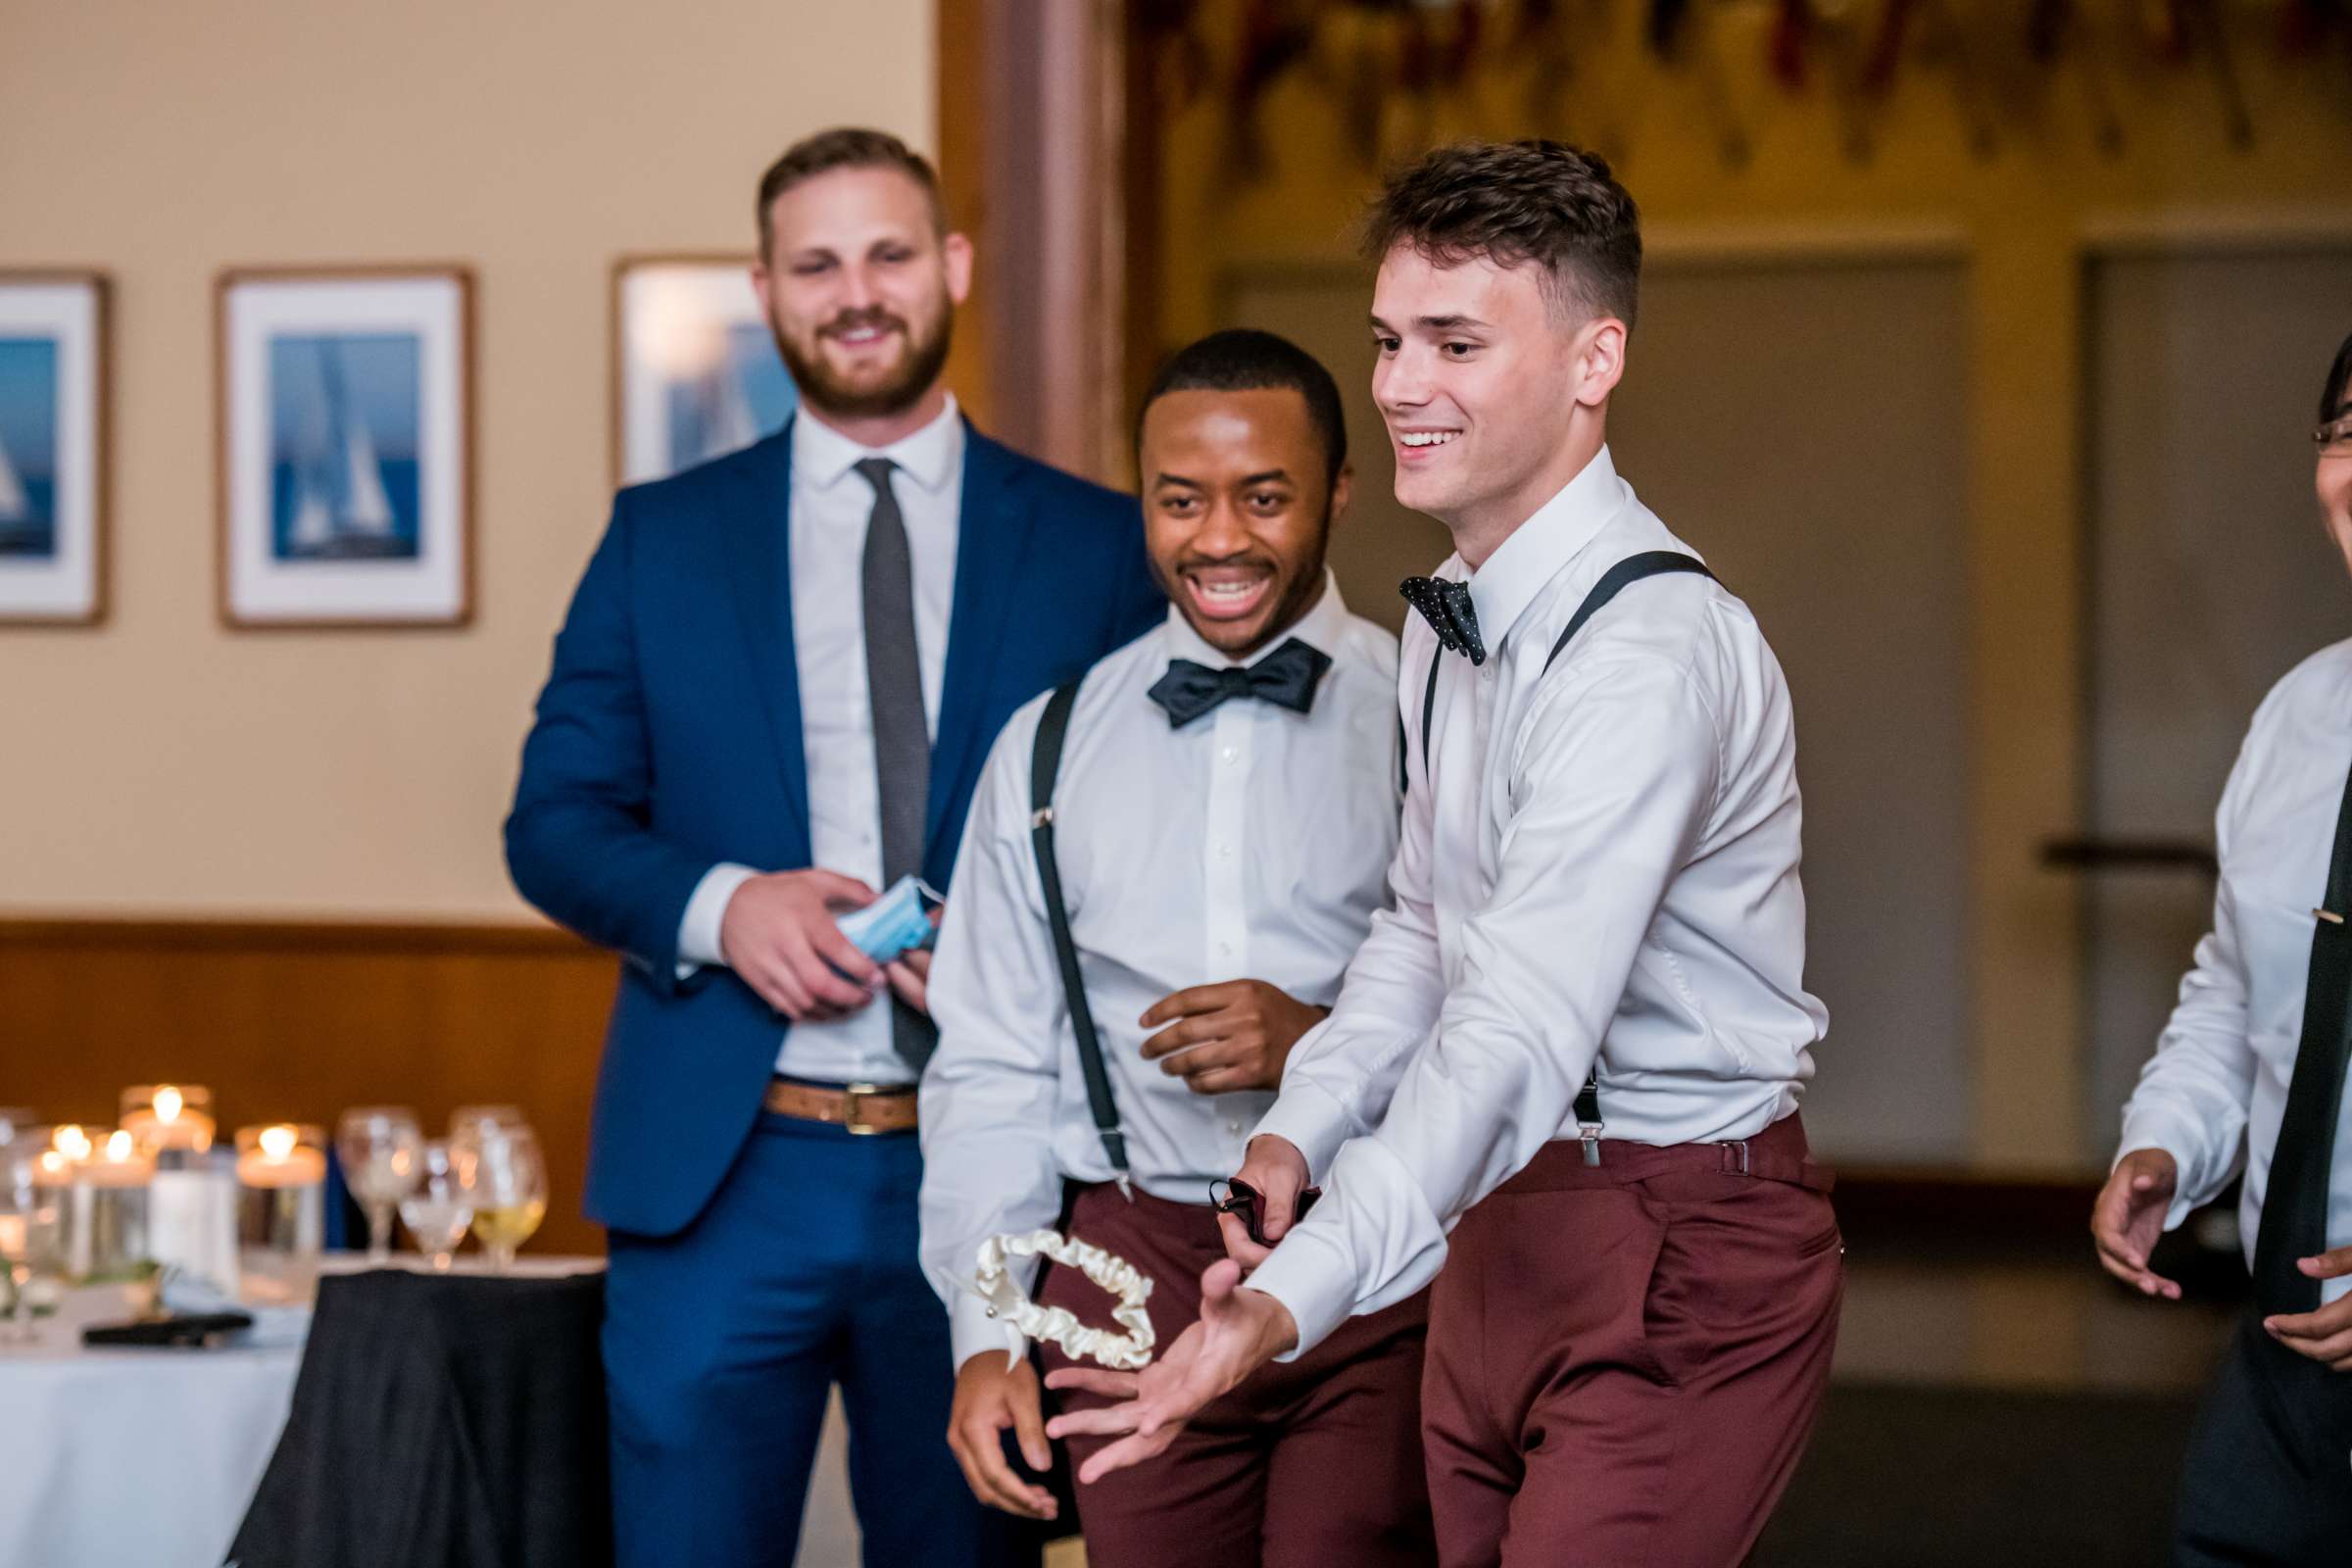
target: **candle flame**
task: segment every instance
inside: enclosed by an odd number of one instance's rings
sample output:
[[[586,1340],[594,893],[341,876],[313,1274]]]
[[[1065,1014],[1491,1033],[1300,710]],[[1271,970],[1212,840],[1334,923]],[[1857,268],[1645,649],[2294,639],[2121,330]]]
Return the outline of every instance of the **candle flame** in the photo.
[[[175,1121],[183,1109],[184,1098],[179,1090],[172,1086],[165,1085],[155,1089],[151,1103],[157,1120],[168,1123]]]
[[[117,1130],[110,1135],[106,1143],[105,1157],[111,1162],[122,1162],[130,1157],[133,1150],[133,1138],[127,1130]]]
[[[78,1160],[88,1157],[92,1149],[92,1141],[81,1126],[74,1124],[65,1124],[56,1128],[53,1137],[53,1149],[70,1160]]]
[[[61,1176],[67,1172],[71,1163],[67,1155],[53,1149],[42,1153],[36,1162],[45,1174],[53,1176]]]
[[[283,1161],[292,1152],[300,1139],[297,1130],[289,1125],[274,1125],[263,1129],[258,1138],[259,1145],[266,1157],[273,1161]]]

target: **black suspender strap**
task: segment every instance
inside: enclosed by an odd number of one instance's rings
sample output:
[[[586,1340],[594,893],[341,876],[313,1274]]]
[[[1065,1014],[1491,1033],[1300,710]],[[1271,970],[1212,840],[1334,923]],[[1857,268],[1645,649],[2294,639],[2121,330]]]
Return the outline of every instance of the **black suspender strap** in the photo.
[[[1098,1034],[1085,992],[1054,852],[1054,789],[1071,712],[1083,676],[1054,690],[1042,713],[1033,748],[1031,775],[1032,844],[1092,1116],[1121,1194],[1132,1197],[1130,1171],[1123,1134]]]
[[[1424,764],[1425,781],[1431,778],[1430,747],[1436,696],[1441,664],[1445,650],[1441,644],[1433,653],[1426,682],[1421,722],[1421,747]]]
[[[1669,573],[1692,573],[1713,578],[1712,572],[1694,557],[1680,551],[1651,551],[1629,557],[1609,568],[1594,584],[1547,654],[1543,672],[1546,673],[1579,631],[1625,587],[1642,578]],[[1598,1141],[1605,1125],[1597,1099],[1597,1059],[1574,1103],[1586,1164],[1599,1164]],[[1444,652],[1443,646],[1433,656],[1426,684],[1421,732],[1425,780],[1431,773],[1430,746],[1440,664]]]
[[[1544,665],[1546,672],[1586,622],[1627,586],[1645,577],[1683,571],[1712,578],[1713,574],[1698,559],[1679,551],[1656,551],[1638,554],[1620,561],[1598,579],[1552,647]]]

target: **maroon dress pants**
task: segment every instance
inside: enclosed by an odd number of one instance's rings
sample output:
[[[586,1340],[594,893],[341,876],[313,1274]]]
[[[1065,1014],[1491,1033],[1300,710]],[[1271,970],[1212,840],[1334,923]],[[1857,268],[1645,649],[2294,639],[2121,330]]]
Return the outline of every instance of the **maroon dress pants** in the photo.
[[[1091,1568],[1426,1568],[1437,1561],[1425,1479],[1419,1400],[1428,1302],[1426,1292],[1375,1314],[1351,1319],[1322,1345],[1293,1362],[1270,1364],[1198,1413],[1163,1455],[1077,1489],[1078,1514]],[[1211,1208],[1136,1194],[1131,1202],[1109,1185],[1080,1191],[1067,1232],[1132,1262],[1155,1282],[1147,1307],[1162,1350],[1200,1315],[1200,1275],[1226,1252]],[[1037,1299],[1069,1309],[1089,1324],[1112,1329],[1109,1298],[1075,1269],[1050,1266]],[[1076,1437],[1067,1440],[1072,1464],[1081,1463],[1110,1439]],[[1063,1391],[1061,1408],[1087,1408],[1109,1402],[1094,1396]],[[1041,1348],[1047,1370],[1075,1364],[1055,1347]]]
[[[1431,1496],[1445,1568],[1731,1568],[1745,1559],[1796,1466],[1827,1387],[1842,1287],[1842,1251],[1825,1167],[1810,1161],[1799,1118],[1792,1114],[1744,1144],[1658,1147],[1602,1140],[1599,1164],[1587,1165],[1578,1141],[1555,1142],[1461,1219],[1432,1294],[1423,1402]]]

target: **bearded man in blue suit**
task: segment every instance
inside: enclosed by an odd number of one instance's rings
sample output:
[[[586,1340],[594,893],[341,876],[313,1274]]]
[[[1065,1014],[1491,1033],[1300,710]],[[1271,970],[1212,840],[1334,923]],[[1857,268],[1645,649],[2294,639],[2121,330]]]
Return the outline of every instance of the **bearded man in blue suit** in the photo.
[[[1019,703],[1076,674],[1160,618],[1134,502],[1011,453],[969,428],[941,381],[954,309],[967,294],[972,249],[947,226],[932,168],[894,137],[843,128],[797,143],[761,180],[757,289],[802,401],[785,430],[744,451],[620,495],[559,636],[506,831],[508,864],[522,895],[555,919],[625,957],[597,1094],[585,1206],[610,1232],[607,1367],[619,1565],[790,1563],[827,1396],[838,1384],[850,1422],[850,1476],[870,1564],[1005,1562],[1020,1554],[981,1513],[944,1443],[953,1382],[947,1320],[917,1266],[915,1084],[930,1046],[921,953],[878,969],[841,935],[834,918],[909,872],[946,887],[973,785],[996,731]]]

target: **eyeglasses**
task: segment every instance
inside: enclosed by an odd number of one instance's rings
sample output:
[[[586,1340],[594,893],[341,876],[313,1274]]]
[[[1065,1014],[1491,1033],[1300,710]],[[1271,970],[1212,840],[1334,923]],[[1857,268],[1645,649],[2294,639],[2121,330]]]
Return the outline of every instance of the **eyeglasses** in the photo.
[[[2321,425],[2313,431],[2312,439],[2323,455],[2328,457],[2352,456],[2352,416],[2347,416]]]

